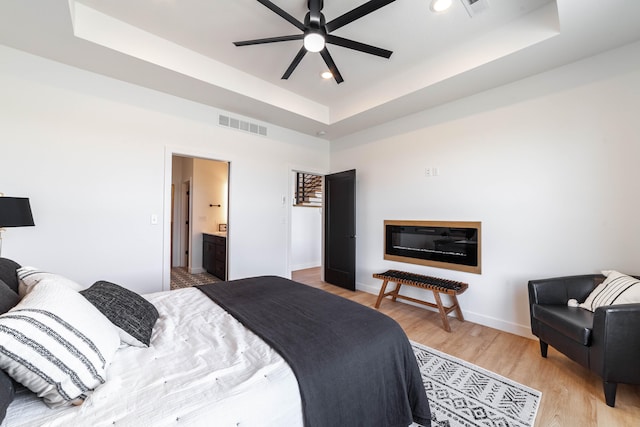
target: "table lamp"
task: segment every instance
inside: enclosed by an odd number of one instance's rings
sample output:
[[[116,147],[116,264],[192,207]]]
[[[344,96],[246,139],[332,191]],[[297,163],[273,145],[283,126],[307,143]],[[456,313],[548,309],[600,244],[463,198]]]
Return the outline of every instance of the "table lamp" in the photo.
[[[2,245],[2,233],[5,227],[35,226],[33,219],[30,204],[28,198],[10,197],[0,197],[0,255],[1,257]]]

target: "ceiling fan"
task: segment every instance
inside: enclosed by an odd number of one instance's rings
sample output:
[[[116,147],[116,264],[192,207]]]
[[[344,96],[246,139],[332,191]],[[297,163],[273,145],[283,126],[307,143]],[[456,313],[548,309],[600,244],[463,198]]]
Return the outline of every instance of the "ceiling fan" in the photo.
[[[326,46],[327,43],[386,58],[391,57],[392,51],[376,47],[330,34],[331,32],[348,24],[391,3],[396,0],[371,0],[332,20],[327,23],[321,11],[323,7],[323,0],[308,0],[308,7],[309,11],[306,15],[303,23],[298,20],[269,0],[256,0],[302,31],[302,34],[265,38],[235,42],[235,46],[244,46],[296,40],[303,40],[303,45],[281,78],[288,79],[307,52],[319,52],[335,80],[338,84],[344,81]]]

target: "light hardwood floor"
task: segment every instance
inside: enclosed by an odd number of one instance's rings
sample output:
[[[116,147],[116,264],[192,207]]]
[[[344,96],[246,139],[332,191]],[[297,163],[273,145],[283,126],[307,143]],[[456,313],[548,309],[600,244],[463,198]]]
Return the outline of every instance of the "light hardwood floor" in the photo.
[[[416,307],[400,302],[393,302],[388,298],[381,303],[380,311],[395,319],[403,328],[410,339],[470,362],[543,392],[542,399],[535,423],[536,427],[559,426],[563,427],[614,426],[640,427],[640,386],[619,384],[615,408],[608,407],[604,401],[602,382],[598,377],[550,347],[547,360],[541,357],[537,341],[469,322],[462,322],[450,317],[452,332],[448,333],[442,329],[442,322],[437,312]],[[376,296],[362,291],[352,292],[321,281],[319,267],[293,272],[292,277],[296,281],[331,292],[370,307],[374,307]]]

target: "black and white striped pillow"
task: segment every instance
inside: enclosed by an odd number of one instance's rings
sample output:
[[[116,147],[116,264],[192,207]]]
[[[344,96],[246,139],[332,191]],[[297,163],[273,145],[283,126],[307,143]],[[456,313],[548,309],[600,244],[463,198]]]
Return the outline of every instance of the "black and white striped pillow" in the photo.
[[[79,291],[83,289],[82,286],[72,280],[58,274],[46,272],[34,267],[28,266],[20,267],[16,272],[18,277],[19,285],[18,292],[21,298],[31,291],[35,286],[42,282],[46,281],[48,282],[55,281],[68,287],[74,290]]]
[[[602,283],[595,288],[583,303],[578,306],[591,311],[595,311],[597,307],[612,305],[636,303],[640,303],[640,280],[613,270],[605,270],[601,273],[607,277]]]
[[[13,378],[43,398],[47,405],[55,407],[81,403],[91,391],[106,381],[106,371],[120,343],[118,331],[108,319],[76,291],[53,281],[44,280],[35,287],[10,311],[0,316],[0,367]]]

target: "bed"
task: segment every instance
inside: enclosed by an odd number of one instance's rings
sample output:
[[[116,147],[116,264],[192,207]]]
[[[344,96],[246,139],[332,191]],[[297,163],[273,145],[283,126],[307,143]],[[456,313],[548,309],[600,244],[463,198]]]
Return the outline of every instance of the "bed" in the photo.
[[[3,332],[11,322],[23,321],[24,304],[60,299],[65,306],[84,307],[87,300],[108,322],[89,309],[93,317],[77,324],[101,324],[104,329],[95,340],[116,348],[111,358],[96,365],[105,365],[104,376],[93,371],[92,378],[101,378],[99,385],[81,393],[78,401],[71,392],[61,401],[55,389],[51,401],[14,382],[15,395],[6,409],[2,426],[175,426],[385,426],[430,425],[430,412],[420,375],[408,340],[396,322],[374,310],[317,289],[275,276],[259,277],[139,296],[117,285],[101,281],[86,289],[76,284],[50,285],[51,277],[59,282],[67,279],[34,269],[24,280],[18,280],[18,292],[26,296],[19,304],[0,316],[0,365],[4,373],[15,374],[11,363],[7,364]],[[0,259],[0,281],[11,281],[19,266],[7,259]],[[140,318],[125,325],[117,318],[130,308]],[[119,295],[126,295],[126,302],[111,313],[103,307],[113,307]],[[0,290],[0,297],[6,302],[8,293]],[[24,283],[32,282],[41,279],[29,289]],[[55,296],[39,297],[47,292],[54,292]],[[139,315],[149,310],[149,316]]]

